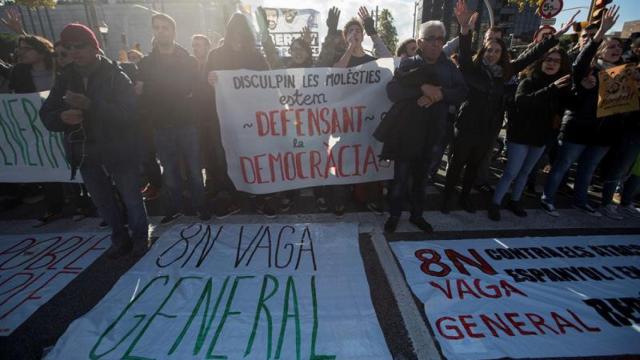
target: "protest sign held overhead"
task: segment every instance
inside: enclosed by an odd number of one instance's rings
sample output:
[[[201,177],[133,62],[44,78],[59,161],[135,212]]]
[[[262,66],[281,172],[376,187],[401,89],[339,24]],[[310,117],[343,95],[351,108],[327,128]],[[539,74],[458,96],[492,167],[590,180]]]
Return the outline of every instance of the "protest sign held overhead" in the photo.
[[[640,354],[637,329],[640,301],[638,290],[640,286],[640,242],[636,236],[579,236],[571,237],[484,239],[445,241],[397,242],[391,246],[403,269],[407,280],[413,292],[424,304],[425,313],[445,356],[449,359],[471,359],[606,356]]]
[[[240,359],[391,359],[370,298],[370,291],[359,251],[357,225],[343,223],[324,225],[307,224],[223,225],[200,224],[178,225],[161,236],[150,252],[117,282],[109,294],[88,314],[72,323],[47,358],[52,359],[86,358],[99,359],[126,358],[189,359],[219,358]]]
[[[265,7],[264,9],[267,23],[267,27],[274,44],[278,50],[280,56],[285,57],[291,56],[288,51],[293,39],[300,37],[303,27],[307,27],[311,32],[311,45],[313,56],[319,55],[320,44],[318,36],[318,23],[320,20],[320,14],[317,10],[311,9],[275,8]]]
[[[638,72],[640,71],[637,64],[626,64],[602,71],[598,74],[599,78],[598,101],[597,117],[603,117],[621,113],[636,111],[640,110],[640,106],[638,90]]]
[[[354,68],[344,69],[329,68],[280,70],[265,72],[237,71],[219,71],[216,100],[229,175],[238,190],[259,194],[313,186],[359,183],[389,179],[393,176],[391,163],[378,161],[382,144],[375,140],[371,135],[391,104],[386,96],[385,87],[393,74],[393,59],[383,59]]]

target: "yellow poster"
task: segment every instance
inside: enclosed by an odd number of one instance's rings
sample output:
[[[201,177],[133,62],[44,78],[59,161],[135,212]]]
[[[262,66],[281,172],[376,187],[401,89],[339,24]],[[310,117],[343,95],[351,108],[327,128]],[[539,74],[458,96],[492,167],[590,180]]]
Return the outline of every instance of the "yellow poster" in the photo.
[[[626,64],[599,72],[599,88],[597,116],[599,118],[621,113],[636,111],[640,110],[638,89],[639,73],[638,64]]]

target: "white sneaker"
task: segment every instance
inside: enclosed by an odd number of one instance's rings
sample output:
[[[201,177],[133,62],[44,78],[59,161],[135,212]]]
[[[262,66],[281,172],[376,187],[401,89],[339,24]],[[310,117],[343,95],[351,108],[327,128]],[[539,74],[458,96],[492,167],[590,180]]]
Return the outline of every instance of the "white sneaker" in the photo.
[[[581,210],[585,213],[594,217],[601,217],[604,215],[603,214],[597,211],[592,207],[588,204],[581,205],[575,204],[572,206],[577,209]]]
[[[613,204],[609,204],[600,208],[600,213],[605,216],[611,219],[618,220],[623,220],[624,218],[620,213],[618,210],[618,206]]]
[[[636,218],[640,217],[640,209],[636,208],[633,204],[631,204],[624,206],[620,205],[619,208],[620,212],[625,216],[632,217],[636,217]]]

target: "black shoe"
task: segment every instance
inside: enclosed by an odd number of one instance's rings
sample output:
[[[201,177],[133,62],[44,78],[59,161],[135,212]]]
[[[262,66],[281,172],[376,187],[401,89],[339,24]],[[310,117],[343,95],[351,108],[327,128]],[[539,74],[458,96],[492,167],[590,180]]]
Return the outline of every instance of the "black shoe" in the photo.
[[[445,197],[442,203],[440,210],[443,214],[449,214],[451,210],[453,207],[453,197],[450,195],[446,195],[445,193]]]
[[[367,207],[367,208],[375,214],[378,215],[382,215],[384,214],[383,209],[384,211],[384,207],[380,202],[376,201],[370,201],[366,203]]]
[[[100,220],[102,221],[98,224],[98,228],[101,229],[107,228],[109,226],[107,222],[104,220]]]
[[[384,232],[389,233],[394,233],[396,229],[399,221],[399,217],[397,216],[390,216],[387,220],[384,225]]]
[[[466,211],[470,213],[474,213],[477,211],[476,210],[475,206],[471,200],[468,195],[464,195],[460,197],[459,202],[460,206]]]
[[[293,203],[292,199],[285,197],[284,197],[280,199],[279,206],[279,211],[283,213],[289,211]]]
[[[421,230],[426,233],[432,233],[433,229],[431,225],[422,217],[410,217],[409,220],[410,222]]]
[[[127,243],[127,244],[117,246],[115,245],[111,245],[111,247],[105,251],[105,255],[110,259],[114,260],[119,258],[129,253],[132,249],[132,245],[131,243]]]
[[[276,209],[270,205],[269,201],[265,201],[264,203],[256,207],[256,209],[257,213],[261,214],[268,218],[275,218],[277,213]]]
[[[488,208],[488,218],[494,221],[499,221],[501,220],[500,207],[499,205],[492,203],[491,203]]]
[[[523,207],[521,201],[515,201],[511,200],[507,205],[507,208],[517,216],[520,217],[526,217],[527,213]]]
[[[211,220],[212,216],[211,212],[207,210],[203,210],[199,212],[198,211],[198,216],[201,221],[206,221],[204,222]]]
[[[217,207],[216,206],[215,215],[217,219],[223,219],[229,216],[237,213],[241,210],[240,206],[236,203],[232,201],[225,201],[224,203]]]
[[[172,214],[164,216],[160,221],[160,225],[165,225],[169,224],[182,216],[182,214],[178,212]]]
[[[42,217],[38,219],[36,224],[33,225],[34,229],[35,228],[41,227],[50,223],[58,219],[62,218],[62,212],[53,213],[51,212],[46,212]]]
[[[541,195],[543,195],[539,192],[537,192],[534,184],[530,184],[525,187],[524,194],[530,197],[536,198],[540,198]]]
[[[482,184],[475,187],[478,192],[483,193],[493,193],[494,190],[493,189],[490,185],[486,184]]]
[[[323,197],[319,197],[317,198],[316,199],[316,205],[319,211],[324,212],[328,210],[328,205],[326,199]]]
[[[138,241],[137,241],[133,247],[132,256],[135,258],[140,258],[144,256],[147,252],[149,248],[148,241],[148,239],[143,239]]]
[[[343,217],[345,212],[345,206],[343,205],[336,205],[334,208],[334,214],[339,218]]]

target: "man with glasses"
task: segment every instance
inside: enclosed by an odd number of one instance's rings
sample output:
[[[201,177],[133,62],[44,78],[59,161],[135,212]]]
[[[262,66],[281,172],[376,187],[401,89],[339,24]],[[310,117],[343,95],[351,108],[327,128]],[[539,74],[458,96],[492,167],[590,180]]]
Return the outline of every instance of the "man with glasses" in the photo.
[[[57,78],[49,96],[40,110],[41,120],[50,131],[64,132],[66,155],[70,165],[73,180],[78,169],[99,213],[112,229],[112,246],[105,252],[109,258],[118,258],[132,251],[135,257],[143,256],[148,247],[148,227],[146,213],[139,190],[139,160],[138,143],[140,139],[135,116],[135,98],[131,81],[114,62],[100,55],[99,44],[92,30],[82,24],[68,24],[59,35],[62,46],[72,61]],[[121,209],[118,204],[114,184],[126,209]],[[128,222],[128,230],[124,222],[125,210]]]
[[[404,59],[400,64],[392,80],[387,86],[387,93],[394,106],[387,115],[386,121],[391,122],[384,138],[383,158],[394,160],[394,177],[390,197],[390,216],[385,225],[385,231],[389,233],[394,232],[397,226],[410,179],[412,181],[410,222],[424,232],[433,232],[432,226],[423,218],[423,187],[425,176],[425,165],[433,147],[437,146],[447,126],[449,106],[456,106],[464,100],[467,93],[467,87],[461,73],[442,51],[446,32],[441,21],[429,21],[421,25],[417,44],[420,51],[419,55]]]

